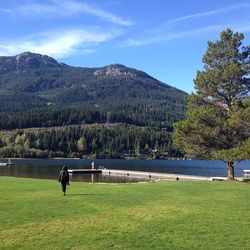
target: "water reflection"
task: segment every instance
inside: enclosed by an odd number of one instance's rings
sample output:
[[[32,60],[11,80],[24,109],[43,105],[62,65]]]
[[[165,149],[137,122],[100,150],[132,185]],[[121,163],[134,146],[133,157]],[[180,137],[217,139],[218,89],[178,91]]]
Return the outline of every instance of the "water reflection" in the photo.
[[[70,181],[77,182],[84,182],[97,183],[95,182],[102,183],[124,183],[135,182],[146,181],[146,179],[133,178],[124,176],[105,176],[101,174],[70,174]]]
[[[0,175],[3,176],[8,176],[28,178],[45,179],[52,179],[57,180],[59,173],[61,169],[61,166],[49,166],[37,164],[38,165],[30,164],[17,164],[13,166],[7,166],[0,168]],[[80,173],[82,174],[70,174],[70,181],[77,182],[90,182],[95,183],[93,182],[110,183],[121,183],[136,182],[143,181],[143,179],[130,178],[125,176],[104,176],[101,174],[84,174]]]
[[[11,161],[16,165],[12,166],[0,166],[0,175],[5,176],[26,177],[30,178],[51,179],[57,180],[60,171],[63,165],[67,165],[69,169],[86,169],[91,168],[91,164],[94,160],[96,166],[103,166],[109,169],[118,169],[142,171],[179,174],[203,176],[209,177],[214,176],[226,176],[227,174],[226,165],[221,161],[211,161],[191,160],[187,161],[167,160],[154,160],[150,161],[144,160],[107,160],[100,159],[96,160],[90,159],[91,160],[68,159],[15,159]],[[130,177],[104,176],[97,174],[92,175],[90,174],[75,174],[71,176],[73,183],[74,181],[95,182],[129,182],[138,181],[138,179],[131,179]],[[249,169],[250,161],[242,161],[235,169],[235,176],[243,176],[243,169]],[[5,161],[0,159],[0,163]]]

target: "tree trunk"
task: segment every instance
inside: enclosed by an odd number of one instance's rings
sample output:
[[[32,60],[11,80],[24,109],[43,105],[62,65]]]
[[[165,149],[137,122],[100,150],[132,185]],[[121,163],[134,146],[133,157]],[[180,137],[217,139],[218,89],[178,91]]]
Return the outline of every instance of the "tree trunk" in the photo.
[[[234,180],[234,162],[233,161],[229,161],[227,162],[228,174],[228,179],[230,180]]]

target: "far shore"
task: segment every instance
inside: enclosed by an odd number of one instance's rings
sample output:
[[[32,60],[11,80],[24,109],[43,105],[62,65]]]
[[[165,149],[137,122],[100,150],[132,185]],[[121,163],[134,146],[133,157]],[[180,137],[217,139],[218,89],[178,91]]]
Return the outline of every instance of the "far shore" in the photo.
[[[9,160],[7,159],[16,160],[27,160],[32,159],[49,160],[83,160],[150,160],[148,161],[153,160],[189,160],[191,159],[177,158],[171,158],[165,159],[159,158],[161,159],[144,158],[138,158],[134,157],[128,158],[129,157],[123,158],[91,158],[84,157],[86,158],[76,158],[68,157],[66,158],[62,157],[44,158],[23,158],[11,157],[8,157],[4,158],[0,158],[2,160]]]

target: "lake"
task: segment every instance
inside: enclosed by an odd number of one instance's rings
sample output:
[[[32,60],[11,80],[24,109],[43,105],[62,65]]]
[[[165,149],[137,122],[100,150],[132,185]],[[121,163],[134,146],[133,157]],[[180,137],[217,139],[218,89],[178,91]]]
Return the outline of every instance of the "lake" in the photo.
[[[91,168],[91,163],[95,162],[95,167],[100,166],[110,169],[118,169],[142,171],[179,174],[189,175],[206,176],[206,177],[219,176],[223,177],[228,175],[226,165],[223,161],[191,160],[128,160],[106,159],[39,159],[15,159],[11,161],[16,165],[12,166],[0,166],[0,176],[6,176],[23,177],[45,179],[57,179],[59,172],[63,165],[67,165],[68,169],[85,168]],[[84,181],[89,182],[93,180],[95,182],[128,182],[126,178],[115,178],[113,177],[108,179],[98,175],[91,176],[91,175],[75,174],[71,177],[71,181]],[[239,162],[239,164],[235,167],[235,176],[243,177],[243,169],[250,169],[250,160]],[[0,162],[6,162],[6,160],[0,159]]]

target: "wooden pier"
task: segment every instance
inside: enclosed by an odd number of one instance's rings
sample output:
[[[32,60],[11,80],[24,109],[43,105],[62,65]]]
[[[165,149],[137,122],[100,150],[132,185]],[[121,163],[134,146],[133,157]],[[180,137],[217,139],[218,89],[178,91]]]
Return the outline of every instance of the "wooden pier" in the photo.
[[[228,179],[227,177],[208,177],[202,176],[186,175],[180,174],[160,173],[154,172],[136,171],[126,170],[104,169],[96,169],[90,168],[92,169],[69,169],[68,172],[72,174],[101,174],[104,176],[116,177],[114,176],[121,177],[131,178],[145,180],[151,181],[149,180],[188,180],[207,181],[224,181]],[[244,178],[240,177],[235,178],[240,181],[248,180],[249,182],[250,178],[249,176],[250,170],[244,170],[245,174]]]
[[[163,173],[149,172],[138,171],[124,170],[104,169],[102,171],[102,175],[107,176],[115,176],[128,177],[140,179],[149,180],[160,180],[158,179],[167,180],[202,180],[211,181],[213,180],[209,177],[199,176],[188,175],[174,174]]]
[[[209,181],[214,180],[210,177],[199,176],[187,175],[177,174],[161,173],[151,172],[137,171],[125,170],[105,169],[68,169],[69,173],[74,174],[101,174],[104,176],[108,176],[115,177],[113,176],[131,178],[146,180],[157,180],[161,179],[164,180],[204,180]]]
[[[102,173],[102,169],[69,169],[68,172],[72,174],[100,174]]]

